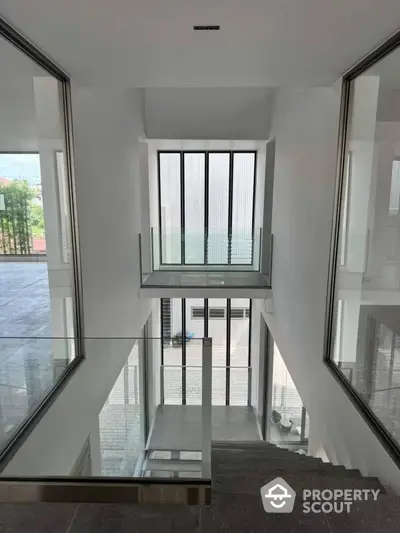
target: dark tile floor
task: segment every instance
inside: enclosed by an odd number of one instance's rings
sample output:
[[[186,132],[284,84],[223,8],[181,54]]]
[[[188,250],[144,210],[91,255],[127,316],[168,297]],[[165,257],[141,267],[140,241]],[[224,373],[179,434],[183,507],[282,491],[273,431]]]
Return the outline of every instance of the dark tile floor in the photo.
[[[214,495],[212,505],[208,507],[190,507],[179,505],[116,505],[94,504],[0,504],[0,533],[158,533],[323,533],[395,533],[399,532],[400,514],[400,506],[397,499],[382,496],[374,506],[369,502],[363,502],[353,508],[349,514],[316,514],[304,515],[301,509],[297,506],[290,515],[274,515],[265,513],[260,502],[251,496],[222,494]]]

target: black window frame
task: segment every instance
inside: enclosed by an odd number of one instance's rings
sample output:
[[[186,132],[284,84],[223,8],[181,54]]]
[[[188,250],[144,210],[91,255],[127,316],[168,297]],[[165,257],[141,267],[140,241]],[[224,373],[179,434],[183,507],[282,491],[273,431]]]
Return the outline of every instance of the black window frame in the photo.
[[[231,324],[232,320],[231,313],[231,299],[225,299],[226,303],[226,307],[214,307],[213,309],[224,310],[224,315],[223,320],[226,320],[226,345],[225,364],[226,374],[225,405],[230,406],[230,382],[231,336]],[[162,341],[161,344],[161,365],[164,365],[164,348],[171,340],[171,329],[169,328],[169,336],[164,336],[164,316],[166,307],[171,305],[171,303],[166,303],[172,299],[164,298],[160,298],[160,328]],[[237,308],[242,310],[243,314],[242,319],[248,318],[249,324],[248,347],[248,355],[247,366],[243,366],[243,370],[251,367],[251,344],[252,338],[251,334],[252,326],[252,300],[249,299],[249,308]],[[186,398],[187,394],[186,385],[186,344],[184,341],[182,344],[182,405],[186,405]],[[210,308],[208,299],[204,299],[204,326],[203,331],[204,337],[208,337],[209,329],[210,311],[213,307]],[[178,299],[181,300],[182,314],[182,331],[186,331],[186,312],[187,298]],[[249,309],[249,316],[245,316],[245,309]],[[223,318],[219,317],[210,319],[214,320],[218,320]],[[251,385],[248,381],[248,392],[250,389]],[[193,306],[191,309],[191,317],[193,318],[192,313]],[[163,402],[163,397],[160,401]]]
[[[219,267],[230,266],[241,267],[252,266],[254,259],[255,215],[255,206],[257,175],[257,162],[258,150],[157,150],[157,172],[158,206],[159,246],[160,266],[212,266]],[[204,261],[197,263],[186,263],[185,243],[185,239],[181,237],[181,259],[180,263],[165,263],[163,259],[162,233],[163,231],[161,205],[161,181],[160,158],[162,154],[180,154],[180,227],[181,235],[185,236],[185,163],[184,165],[185,154],[205,154],[204,204]],[[231,253],[232,245],[233,182],[234,178],[234,160],[235,154],[254,154],[252,209],[252,216],[251,214],[252,226],[251,231],[253,244],[251,254],[251,259],[249,263],[232,263]],[[228,243],[228,256],[227,263],[210,263],[208,260],[208,248],[207,244],[209,231],[209,197],[210,193],[209,172],[209,154],[229,154],[229,174],[228,197],[228,225],[227,229]]]
[[[347,139],[352,82],[371,67],[400,47],[400,31],[398,31],[369,54],[347,72],[342,79],[340,116],[339,121],[338,152],[335,194],[328,277],[325,322],[323,361],[355,407],[396,464],[400,469],[400,444],[395,440],[352,384],[349,377],[345,375],[344,370],[334,360],[334,346],[336,330],[337,312],[337,290],[336,286],[338,266],[340,265],[340,234],[342,223],[344,194],[346,185],[345,180],[347,148]]]

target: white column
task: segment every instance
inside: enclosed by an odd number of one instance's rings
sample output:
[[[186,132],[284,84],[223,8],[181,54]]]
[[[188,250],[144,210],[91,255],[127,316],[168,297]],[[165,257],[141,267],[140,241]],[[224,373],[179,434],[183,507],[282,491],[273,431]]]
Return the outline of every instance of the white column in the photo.
[[[41,177],[46,243],[48,275],[50,294],[51,318],[51,336],[64,338],[73,333],[69,326],[72,320],[67,314],[71,307],[66,305],[65,300],[72,297],[73,290],[72,267],[69,246],[70,241],[64,163],[64,157],[65,153],[61,104],[62,100],[58,81],[50,77],[35,77],[33,81],[34,88],[35,110],[41,171]],[[62,366],[70,357],[70,343],[66,341],[56,340],[53,344],[53,358],[59,360]]]
[[[212,338],[203,338],[202,363],[202,433],[202,441],[201,445],[202,455],[202,476],[206,478],[211,478],[211,450],[212,428]]]

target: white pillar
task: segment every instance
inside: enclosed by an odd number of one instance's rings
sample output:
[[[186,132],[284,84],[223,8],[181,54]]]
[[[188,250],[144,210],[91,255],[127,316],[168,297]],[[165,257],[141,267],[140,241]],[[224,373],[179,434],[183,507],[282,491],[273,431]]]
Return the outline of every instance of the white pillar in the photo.
[[[66,177],[64,163],[65,148],[64,143],[64,126],[61,106],[62,100],[61,89],[58,81],[50,77],[35,77],[33,80],[35,105],[36,125],[40,159],[42,191],[46,241],[48,275],[50,294],[51,318],[51,333],[53,337],[64,338],[72,334],[71,324],[73,320],[71,306],[66,304],[66,298],[72,299],[73,289],[72,263],[70,245],[68,204],[67,199]],[[70,343],[66,340],[55,340],[53,344],[53,356],[55,360],[59,360],[61,366],[70,359]]]
[[[212,429],[212,338],[203,338],[202,361],[202,433],[202,441],[201,445],[202,455],[202,476],[206,478],[211,478],[211,451]]]

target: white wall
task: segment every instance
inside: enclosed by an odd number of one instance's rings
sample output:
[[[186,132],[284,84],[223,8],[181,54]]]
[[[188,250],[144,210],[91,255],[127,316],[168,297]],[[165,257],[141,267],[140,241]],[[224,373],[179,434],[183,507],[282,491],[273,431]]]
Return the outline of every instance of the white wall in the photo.
[[[150,311],[150,301],[137,299],[140,284],[137,235],[141,225],[138,149],[138,140],[142,132],[140,92],[135,90],[117,93],[96,90],[75,88],[73,92],[77,202],[81,246],[85,331],[86,337],[113,337],[114,339],[86,340],[86,358],[45,415],[40,421],[3,472],[10,475],[68,475],[100,410],[134,344],[132,337],[138,337]]]
[[[323,362],[325,308],[336,162],[338,121],[340,100],[339,86],[332,88],[313,88],[280,92],[277,98],[272,124],[272,134],[276,139],[274,198],[272,229],[275,237],[272,283],[273,303],[273,314],[263,314],[310,416],[313,427],[318,427],[318,440],[331,460],[360,469],[363,474],[376,475],[383,481],[400,489],[400,473],[390,458]]]
[[[147,137],[155,139],[234,139],[263,140],[269,138],[270,115],[272,103],[273,89],[269,88],[244,88],[229,87],[225,88],[150,88],[145,90],[145,128]]]

